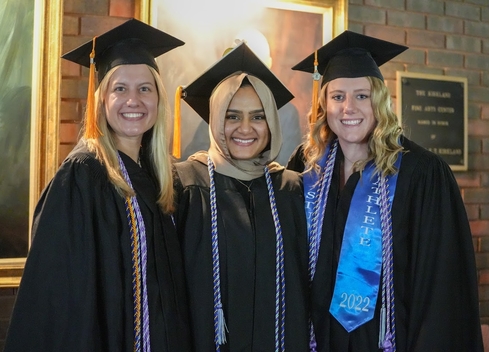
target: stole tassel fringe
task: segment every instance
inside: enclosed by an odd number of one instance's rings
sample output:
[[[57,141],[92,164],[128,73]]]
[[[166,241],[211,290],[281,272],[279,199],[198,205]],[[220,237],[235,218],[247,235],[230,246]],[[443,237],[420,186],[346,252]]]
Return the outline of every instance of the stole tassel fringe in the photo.
[[[384,340],[385,340],[386,320],[386,308],[384,307],[382,307],[380,311],[380,318],[379,337],[379,348],[382,349],[383,349]]]

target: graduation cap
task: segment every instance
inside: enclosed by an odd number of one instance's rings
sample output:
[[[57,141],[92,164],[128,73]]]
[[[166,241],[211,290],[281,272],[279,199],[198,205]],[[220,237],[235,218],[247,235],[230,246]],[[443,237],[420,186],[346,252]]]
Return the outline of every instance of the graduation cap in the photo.
[[[99,83],[112,68],[120,65],[137,64],[146,64],[158,71],[158,67],[155,58],[175,48],[184,44],[184,42],[162,31],[135,19],[130,19],[122,24],[64,54],[62,58],[90,68],[88,95],[87,98],[87,118],[85,136],[89,138],[96,138],[100,132],[95,124],[94,109],[95,71],[97,71]]]
[[[245,42],[241,42],[238,46],[225,52],[224,56],[210,68],[193,82],[183,89],[182,94],[183,99],[207,122],[209,121],[209,100],[216,86],[227,77],[237,73],[245,73],[258,78],[264,82],[272,92],[278,109],[295,97],[258,57],[252,51]]]
[[[317,100],[319,80],[322,74],[322,79],[321,86],[328,82],[337,78],[353,78],[371,76],[384,80],[379,68],[380,66],[406,50],[408,47],[346,30],[342,33],[297,64],[291,69],[313,73],[313,95],[310,122],[314,123],[316,119],[318,107],[318,102]]]
[[[101,81],[107,72],[115,66],[129,64],[146,64],[158,70],[155,58],[175,48],[184,44],[184,42],[162,31],[135,19],[130,19],[122,24],[64,54],[62,58],[79,64],[86,67],[90,67],[92,48],[94,51],[94,60],[99,82]]]
[[[317,71],[323,76],[322,85],[336,78],[352,78],[370,76],[377,77],[383,80],[383,77],[379,69],[380,66],[406,50],[408,47],[372,37],[346,30],[342,33],[297,64],[291,69],[314,73],[317,65]],[[315,57],[318,63],[315,66]]]
[[[180,138],[180,124],[179,101],[182,98],[197,112],[204,121],[209,122],[209,100],[215,88],[225,79],[234,74],[246,73],[250,75],[258,78],[266,84],[273,94],[277,108],[278,109],[295,97],[274,74],[253,52],[244,41],[234,47],[225,51],[223,57],[199,77],[186,87],[178,87],[175,98],[175,110],[173,155],[180,158],[179,148]]]

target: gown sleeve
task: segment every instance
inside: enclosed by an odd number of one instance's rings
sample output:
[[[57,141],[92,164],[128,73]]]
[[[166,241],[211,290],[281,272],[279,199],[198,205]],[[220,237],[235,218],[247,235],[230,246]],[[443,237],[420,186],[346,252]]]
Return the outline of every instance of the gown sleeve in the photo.
[[[398,334],[398,346],[406,346],[406,351],[482,351],[482,345],[478,305],[476,266],[471,233],[463,201],[455,177],[447,164],[436,156],[426,151],[405,154],[402,165],[392,211],[393,215],[394,247],[395,266],[394,271],[397,292],[394,296],[404,298],[397,300],[396,307],[399,311],[395,319],[402,319],[398,325],[406,327],[406,334]]]
[[[26,263],[7,335],[5,351],[79,351],[124,350],[125,343],[122,336],[101,336],[109,327],[101,325],[102,319],[97,316],[109,314],[104,309],[103,295],[98,294],[98,289],[116,292],[123,292],[122,281],[117,268],[122,267],[120,255],[116,254],[118,246],[118,236],[112,236],[121,232],[119,217],[115,205],[115,195],[108,183],[101,181],[107,179],[102,167],[95,159],[89,159],[84,162],[70,160],[62,164],[56,175],[44,191],[35,209],[32,233],[33,241]],[[122,313],[113,312],[110,323],[121,324],[119,331],[122,331]],[[123,312],[122,293],[112,297]],[[98,288],[97,282],[106,279],[110,287]],[[97,265],[97,261],[107,266],[102,270]],[[108,281],[106,276],[113,275]]]

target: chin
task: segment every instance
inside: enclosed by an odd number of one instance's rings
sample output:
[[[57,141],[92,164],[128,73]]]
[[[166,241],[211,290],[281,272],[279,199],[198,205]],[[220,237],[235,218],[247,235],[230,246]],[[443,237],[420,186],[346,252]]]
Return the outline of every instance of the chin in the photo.
[[[258,154],[243,154],[239,153],[237,154],[231,154],[231,157],[236,160],[248,160],[256,158],[260,155]]]

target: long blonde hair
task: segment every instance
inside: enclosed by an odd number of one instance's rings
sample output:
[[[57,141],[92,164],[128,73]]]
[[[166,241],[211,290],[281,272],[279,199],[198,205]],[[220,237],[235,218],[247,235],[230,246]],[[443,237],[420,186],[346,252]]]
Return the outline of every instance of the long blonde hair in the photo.
[[[149,159],[151,162],[153,172],[158,182],[160,191],[157,202],[160,207],[163,211],[168,213],[173,211],[174,207],[173,201],[174,197],[171,158],[169,150],[170,132],[170,117],[171,115],[167,95],[159,74],[154,68],[147,66],[154,77],[158,93],[157,119],[153,128],[145,133],[151,133],[150,138],[143,138],[143,142],[148,139],[150,155]],[[96,124],[102,135],[96,138],[86,140],[89,151],[93,152],[98,160],[105,166],[110,181],[122,197],[133,196],[134,192],[124,179],[119,166],[116,144],[113,134],[107,122],[104,97],[105,97],[110,79],[119,66],[115,66],[104,77],[95,93],[96,119]],[[82,132],[86,129],[84,124]]]
[[[373,111],[377,124],[368,140],[368,155],[367,159],[358,161],[354,166],[354,171],[362,171],[369,161],[374,160],[377,172],[384,176],[393,174],[397,171],[394,166],[398,152],[403,149],[399,142],[399,138],[402,133],[402,129],[395,114],[392,110],[390,94],[384,82],[378,78],[369,76],[367,77],[371,87],[371,102]],[[326,95],[328,82],[321,89],[319,96],[319,105],[317,113],[317,121],[312,125],[306,142],[304,148],[304,157],[306,161],[306,169],[317,169],[317,163],[324,153],[328,144],[336,138],[336,136],[327,123],[326,109]]]

